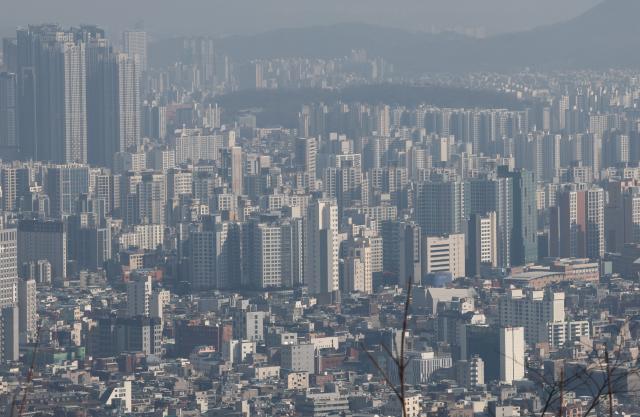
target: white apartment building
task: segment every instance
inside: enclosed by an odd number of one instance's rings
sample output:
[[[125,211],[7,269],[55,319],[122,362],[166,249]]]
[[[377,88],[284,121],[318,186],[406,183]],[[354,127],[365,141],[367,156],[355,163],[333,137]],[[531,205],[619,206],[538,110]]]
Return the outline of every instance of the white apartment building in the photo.
[[[565,321],[564,299],[565,299],[564,293],[560,292],[556,293],[546,292],[541,290],[524,292],[520,289],[512,289],[504,296],[500,298],[498,306],[499,310],[499,325],[502,327],[523,326],[525,333],[525,339],[528,344],[533,345],[540,342],[547,342],[549,334],[548,323],[561,323]]]
[[[568,342],[579,341],[581,337],[586,337],[590,336],[590,323],[586,320],[582,320],[580,321],[571,321],[548,323],[548,342],[552,348],[561,348]]]

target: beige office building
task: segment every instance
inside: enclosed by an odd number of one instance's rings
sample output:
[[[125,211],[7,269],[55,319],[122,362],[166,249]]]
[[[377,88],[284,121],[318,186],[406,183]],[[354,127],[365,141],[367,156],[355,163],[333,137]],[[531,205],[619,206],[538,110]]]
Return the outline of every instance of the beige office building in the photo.
[[[423,251],[422,270],[423,276],[427,274],[441,272],[451,272],[454,278],[465,276],[465,239],[464,234],[453,234],[446,236],[432,236],[424,237],[423,242]]]

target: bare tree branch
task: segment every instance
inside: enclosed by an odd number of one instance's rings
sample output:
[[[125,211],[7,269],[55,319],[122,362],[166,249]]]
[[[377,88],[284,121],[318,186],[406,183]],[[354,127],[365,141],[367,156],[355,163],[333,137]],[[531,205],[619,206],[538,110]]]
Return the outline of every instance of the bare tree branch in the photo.
[[[399,384],[399,388],[394,384],[391,377],[371,354],[363,343],[360,344],[361,348],[378,371],[385,382],[392,390],[399,402],[402,409],[402,416],[406,417],[406,369],[409,363],[405,357],[405,341],[408,328],[411,299],[412,277],[408,278],[406,299],[404,304],[404,308],[402,326],[402,333],[400,339],[400,349],[399,353],[397,343],[395,343],[395,356],[390,348],[383,343],[379,343],[382,349],[397,368]]]

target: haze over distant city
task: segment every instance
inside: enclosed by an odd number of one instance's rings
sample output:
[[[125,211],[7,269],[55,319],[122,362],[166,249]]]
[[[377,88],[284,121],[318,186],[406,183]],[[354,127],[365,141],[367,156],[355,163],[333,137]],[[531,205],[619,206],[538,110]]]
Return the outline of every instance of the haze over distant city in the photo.
[[[82,22],[99,24],[114,33],[130,27],[139,21],[144,21],[147,31],[158,36],[202,34],[211,35],[254,33],[285,27],[299,27],[332,24],[342,22],[357,22],[388,26],[418,31],[445,30],[469,30],[488,35],[523,30],[572,18],[597,4],[599,0],[403,0],[391,1],[375,0],[324,0],[320,1],[298,0],[268,0],[264,1],[246,0],[187,0],[179,2],[164,0],[128,0],[98,1],[62,0],[53,2],[40,0],[3,0],[2,4],[12,12],[0,14],[0,34],[5,35],[26,22],[51,21],[67,24]]]
[[[21,417],[640,417],[640,0],[0,0],[0,416]]]

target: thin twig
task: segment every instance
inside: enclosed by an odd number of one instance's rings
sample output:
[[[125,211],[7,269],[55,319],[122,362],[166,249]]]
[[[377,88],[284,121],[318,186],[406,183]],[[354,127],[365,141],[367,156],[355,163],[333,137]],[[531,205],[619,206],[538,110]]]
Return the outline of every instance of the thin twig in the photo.
[[[361,349],[362,349],[379,372],[386,383],[392,390],[396,396],[396,397],[401,398],[401,395],[394,385],[394,384],[389,378],[386,373],[381,367],[375,358],[371,355],[363,344],[361,344]]]
[[[409,311],[411,300],[412,278],[413,277],[409,277],[407,287],[407,294],[405,303],[402,332],[401,339],[401,346],[400,348],[401,352],[399,360],[401,365],[399,369],[400,383],[401,384],[400,389],[402,397],[401,400],[401,404],[403,412],[402,414],[406,417],[406,409],[405,382],[405,370],[407,366],[407,363],[405,363],[405,357],[404,353],[405,347],[405,338],[407,330],[408,324],[408,319]]]
[[[407,293],[404,308],[404,312],[400,345],[400,352],[398,353],[398,345],[394,342],[396,354],[394,355],[391,349],[383,343],[379,343],[382,349],[397,368],[399,383],[399,389],[393,381],[391,377],[387,372],[383,370],[380,364],[366,348],[364,344],[360,343],[361,348],[378,371],[385,382],[390,388],[398,400],[402,409],[402,416],[406,417],[406,379],[405,372],[409,362],[405,360],[405,340],[408,327],[408,321],[411,299],[412,278],[410,276],[407,287]]]
[[[613,396],[612,390],[611,379],[611,371],[610,366],[609,355],[608,350],[605,350],[605,357],[607,377],[608,394],[609,408],[609,417],[613,417],[613,400],[612,396]]]
[[[380,345],[387,354],[389,357],[396,365],[399,369],[401,366],[401,364],[397,358],[395,357],[394,356],[388,346],[387,346],[383,343],[380,344]]]
[[[36,340],[30,365],[27,375],[26,383],[24,387],[23,397],[22,398],[19,411],[18,413],[18,417],[22,417],[24,413],[27,404],[29,388],[32,381],[33,376],[35,368],[35,364],[38,351],[40,343],[40,337],[41,323],[39,323],[36,332]],[[11,416],[13,417],[17,395],[17,392],[13,398],[11,412]]]

